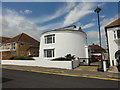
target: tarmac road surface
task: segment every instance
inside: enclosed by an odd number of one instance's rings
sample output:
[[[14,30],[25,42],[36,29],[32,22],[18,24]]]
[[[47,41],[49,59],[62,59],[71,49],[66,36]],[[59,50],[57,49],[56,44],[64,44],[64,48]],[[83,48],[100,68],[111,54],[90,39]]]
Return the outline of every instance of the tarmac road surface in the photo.
[[[87,78],[81,77],[77,77],[65,76],[49,74],[41,73],[32,72],[24,71],[15,70],[5,69],[1,69],[3,70],[2,73],[2,88],[118,88],[119,83],[118,82],[118,81],[103,80],[97,79]]]

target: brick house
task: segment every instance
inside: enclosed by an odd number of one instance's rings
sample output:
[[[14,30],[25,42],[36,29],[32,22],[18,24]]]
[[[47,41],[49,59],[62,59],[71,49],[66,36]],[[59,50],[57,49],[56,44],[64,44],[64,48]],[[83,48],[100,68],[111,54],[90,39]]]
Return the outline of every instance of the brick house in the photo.
[[[39,42],[33,38],[28,35],[24,33],[18,35],[17,36],[7,40],[1,43],[0,50],[0,55],[2,56],[2,60],[4,60],[8,59],[13,56],[38,56],[39,54]],[[34,55],[32,51],[30,52],[29,53],[30,50],[29,49],[33,47],[37,49],[34,50]]]
[[[1,44],[2,43],[7,40],[12,39],[8,37],[0,37],[0,46]]]
[[[90,45],[88,46],[89,48],[89,57],[90,57],[92,61],[98,61],[99,58],[100,60],[101,54],[101,49],[102,51],[102,56],[104,60],[106,57],[107,56],[108,57],[106,54],[106,50],[98,45],[92,44],[94,45]]]

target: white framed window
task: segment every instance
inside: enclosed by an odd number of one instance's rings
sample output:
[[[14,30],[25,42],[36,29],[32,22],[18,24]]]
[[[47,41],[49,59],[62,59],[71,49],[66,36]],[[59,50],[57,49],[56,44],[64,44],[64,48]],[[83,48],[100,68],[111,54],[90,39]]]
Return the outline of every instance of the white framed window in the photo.
[[[117,30],[117,37],[120,38],[120,30]]]
[[[44,57],[49,58],[55,57],[54,56],[54,49],[44,49]]]
[[[120,37],[120,30],[116,30],[115,32],[114,30],[114,39],[119,39]]]
[[[12,47],[10,48],[15,49],[16,49],[16,43],[12,43]]]
[[[116,36],[116,31],[114,31],[114,39],[118,38]]]
[[[45,39],[45,44],[55,43],[55,34],[51,34],[53,35],[48,35],[44,37]]]

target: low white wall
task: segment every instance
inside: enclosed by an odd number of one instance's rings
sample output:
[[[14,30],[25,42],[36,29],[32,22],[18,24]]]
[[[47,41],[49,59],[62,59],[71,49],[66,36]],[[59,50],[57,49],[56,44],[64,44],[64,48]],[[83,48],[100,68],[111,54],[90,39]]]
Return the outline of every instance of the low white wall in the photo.
[[[72,68],[75,68],[79,66],[80,61],[78,60],[73,60],[72,63]]]
[[[45,67],[58,68],[67,69],[71,69],[77,67],[79,65],[79,61],[78,60],[72,61],[55,61],[41,60],[2,60],[1,63],[3,65],[17,65],[30,66],[34,66]]]

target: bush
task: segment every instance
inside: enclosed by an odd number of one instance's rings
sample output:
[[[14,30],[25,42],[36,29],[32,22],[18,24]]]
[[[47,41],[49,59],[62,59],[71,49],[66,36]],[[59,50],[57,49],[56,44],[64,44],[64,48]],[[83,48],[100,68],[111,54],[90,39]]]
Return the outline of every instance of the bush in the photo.
[[[65,58],[70,59],[75,59],[75,55],[67,54],[65,57]]]
[[[70,61],[74,59],[75,59],[75,55],[68,54],[64,57],[61,57],[50,60],[52,61]]]
[[[63,58],[65,57],[60,57],[58,58],[53,59],[50,61],[71,61],[73,59]]]
[[[8,59],[11,60],[34,60],[34,59],[30,57],[18,56],[14,56]]]

